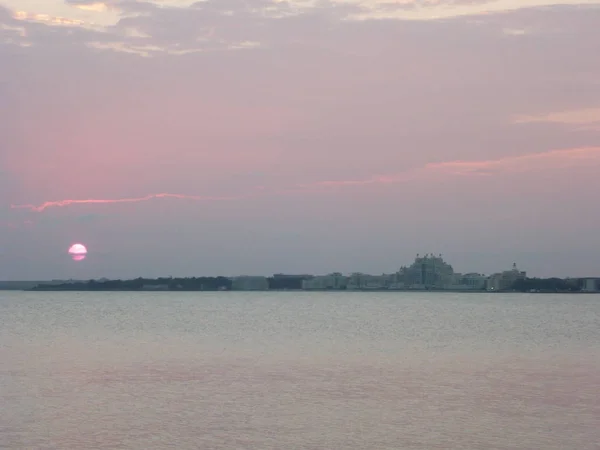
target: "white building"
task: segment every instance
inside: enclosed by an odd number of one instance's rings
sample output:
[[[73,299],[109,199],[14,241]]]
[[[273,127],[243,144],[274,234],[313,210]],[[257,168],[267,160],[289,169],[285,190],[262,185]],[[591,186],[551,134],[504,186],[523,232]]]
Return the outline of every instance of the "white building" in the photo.
[[[512,270],[506,271],[499,273],[494,274],[489,277],[487,281],[487,291],[503,291],[509,289],[513,284],[517,280],[526,278],[526,272],[518,270],[516,263],[513,263],[513,267]]]
[[[455,273],[453,283],[450,287],[450,289],[465,290],[481,290],[485,289],[487,280],[488,279],[485,275],[477,273],[469,273],[465,274]]]
[[[580,280],[581,286],[581,290],[584,292],[600,292],[600,278],[584,278]]]
[[[395,274],[391,275],[384,274],[380,275],[372,275],[360,273],[354,273],[348,277],[347,289],[352,290],[375,289],[390,289],[394,288]]]
[[[328,275],[320,276],[316,276],[310,279],[302,280],[302,289],[309,290],[326,290],[345,289],[347,285],[348,281],[348,277],[343,276],[341,273],[333,273]]]

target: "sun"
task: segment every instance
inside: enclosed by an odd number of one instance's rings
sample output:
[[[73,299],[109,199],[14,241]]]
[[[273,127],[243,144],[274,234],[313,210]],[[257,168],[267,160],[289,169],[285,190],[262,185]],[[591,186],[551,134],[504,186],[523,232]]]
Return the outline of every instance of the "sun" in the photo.
[[[77,243],[72,245],[71,246],[68,251],[74,261],[79,261],[84,260],[88,252],[86,246],[80,243]]]

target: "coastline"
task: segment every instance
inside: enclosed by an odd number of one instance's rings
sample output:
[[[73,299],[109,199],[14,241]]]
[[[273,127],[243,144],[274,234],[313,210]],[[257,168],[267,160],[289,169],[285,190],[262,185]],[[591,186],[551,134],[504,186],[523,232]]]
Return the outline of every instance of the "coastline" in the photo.
[[[271,292],[282,293],[286,292],[295,293],[327,292],[336,293],[368,293],[372,292],[383,293],[433,293],[431,294],[448,293],[481,294],[600,294],[600,292],[587,291],[545,290],[528,291],[506,290],[484,290],[462,289],[159,289],[140,289],[96,288],[92,289],[59,287],[50,287],[45,286],[20,289],[10,289],[0,288],[0,291],[43,292],[140,292],[149,293],[164,292],[173,293],[177,292],[181,293],[200,292]]]

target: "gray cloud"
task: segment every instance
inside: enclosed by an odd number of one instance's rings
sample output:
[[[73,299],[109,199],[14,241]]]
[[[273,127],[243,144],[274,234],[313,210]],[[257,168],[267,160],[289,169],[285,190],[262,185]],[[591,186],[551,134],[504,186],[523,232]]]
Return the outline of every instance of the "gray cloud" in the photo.
[[[299,43],[330,48],[334,44],[343,52],[351,47],[340,39],[347,34],[352,41],[357,41],[357,36],[368,35],[365,41],[369,52],[377,52],[379,48],[373,46],[373,38],[379,37],[379,44],[388,47],[393,46],[392,39],[427,39],[445,30],[453,34],[451,42],[458,42],[463,34],[469,41],[475,37],[490,36],[500,40],[504,30],[535,30],[538,46],[547,34],[560,33],[562,42],[566,43],[580,27],[593,31],[599,10],[592,6],[587,8],[563,6],[548,8],[529,8],[510,13],[494,14],[473,18],[463,17],[430,23],[392,20],[381,20],[356,23],[343,20],[366,10],[364,6],[323,1],[312,8],[295,8],[288,2],[273,3],[269,0],[252,1],[234,0],[226,1],[210,0],[196,3],[188,8],[159,7],[151,3],[127,0],[114,0],[108,4],[122,11],[122,17],[117,24],[103,31],[86,29],[79,27],[49,27],[45,24],[14,20],[5,8],[0,17],[6,25],[27,29],[27,40],[15,29],[2,30],[15,42],[46,43],[56,45],[90,44],[94,48],[129,52],[149,56],[171,53],[175,55],[196,52],[263,47],[281,47]],[[97,2],[72,0],[70,4],[89,5]],[[413,8],[412,4],[398,4],[393,8]],[[380,7],[391,8],[391,4],[384,4]],[[571,15],[575,21],[564,20]]]

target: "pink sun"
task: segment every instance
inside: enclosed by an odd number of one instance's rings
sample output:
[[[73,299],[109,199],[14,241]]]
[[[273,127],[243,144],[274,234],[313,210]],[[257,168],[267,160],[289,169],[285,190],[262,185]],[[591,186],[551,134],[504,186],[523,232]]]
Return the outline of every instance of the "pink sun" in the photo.
[[[87,249],[83,244],[77,243],[71,246],[68,251],[74,261],[79,261],[84,260],[87,254]]]

